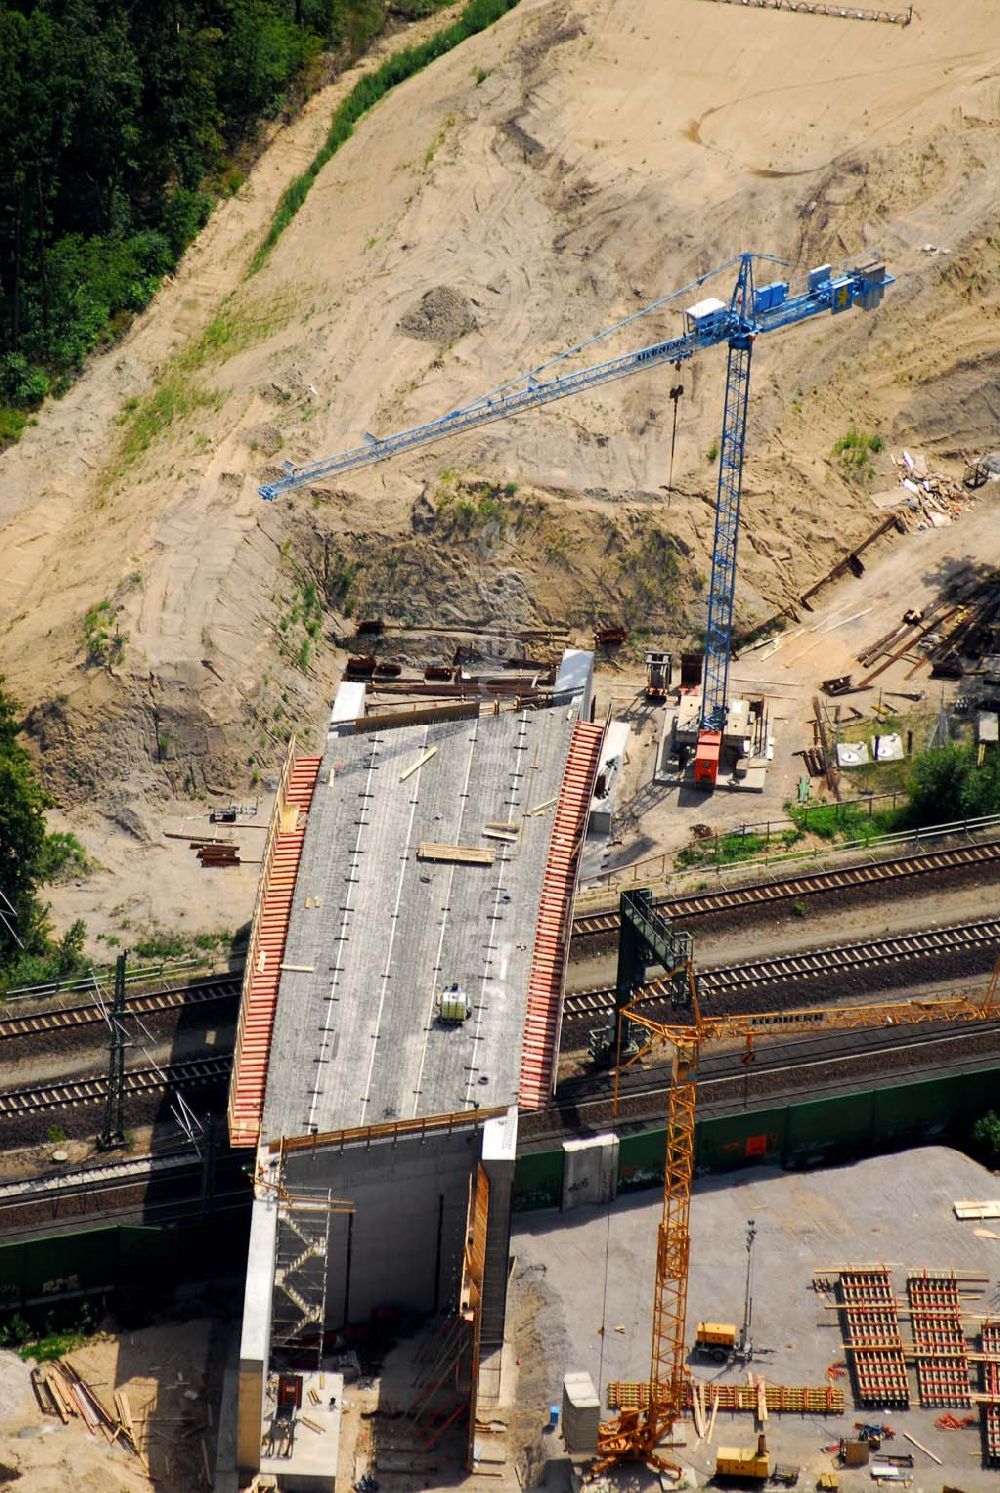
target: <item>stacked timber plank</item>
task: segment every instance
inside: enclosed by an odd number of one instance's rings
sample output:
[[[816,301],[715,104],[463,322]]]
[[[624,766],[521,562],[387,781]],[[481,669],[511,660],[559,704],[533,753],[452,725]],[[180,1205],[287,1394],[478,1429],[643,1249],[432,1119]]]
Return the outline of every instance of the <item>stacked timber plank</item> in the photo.
[[[843,1391],[829,1386],[790,1386],[763,1382],[767,1413],[806,1413],[838,1416],[844,1413],[845,1404]],[[714,1403],[720,1411],[758,1413],[760,1379],[754,1385],[720,1384],[704,1387],[708,1408]],[[611,1381],[608,1386],[608,1406],[613,1409],[644,1408],[648,1405],[649,1387],[647,1382]],[[685,1385],[683,1406],[686,1411],[694,1410],[694,1390],[690,1381]]]
[[[573,728],[561,790],[556,804],[550,845],[542,886],[529,981],[520,1074],[519,1108],[536,1111],[549,1103],[559,1034],[560,1008],[578,864],[604,736],[604,727],[578,721]]]

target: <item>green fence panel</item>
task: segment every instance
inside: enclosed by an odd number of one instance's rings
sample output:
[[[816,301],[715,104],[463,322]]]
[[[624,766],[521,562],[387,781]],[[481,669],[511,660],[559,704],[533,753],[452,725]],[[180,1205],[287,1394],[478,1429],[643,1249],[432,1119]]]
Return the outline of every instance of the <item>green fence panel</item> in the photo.
[[[862,1153],[872,1145],[873,1090],[855,1094],[848,1094],[787,1107],[785,1137],[782,1149],[783,1165],[816,1166]]]
[[[517,1159],[514,1173],[512,1206],[517,1212],[561,1206],[564,1169],[562,1148],[557,1151],[524,1154]]]
[[[711,1118],[697,1122],[695,1164],[697,1172],[722,1172],[772,1161],[781,1161],[786,1121],[786,1108],[774,1108]]]
[[[20,1304],[23,1294],[24,1260],[26,1246],[22,1243],[16,1242],[0,1246],[0,1307],[11,1307]]]
[[[1000,1068],[877,1087],[765,1110],[754,1110],[700,1120],[696,1130],[696,1172],[705,1173],[723,1172],[768,1162],[799,1169],[835,1164],[875,1151],[901,1145],[960,1138],[972,1120],[992,1107],[1000,1110]],[[620,1137],[618,1191],[623,1193],[662,1185],[666,1127]],[[558,1206],[561,1198],[562,1152],[534,1153],[519,1159],[515,1176],[515,1209]]]
[[[618,1163],[618,1191],[622,1193],[639,1190],[655,1185],[662,1186],[664,1173],[665,1128],[653,1131],[623,1136],[620,1140]]]

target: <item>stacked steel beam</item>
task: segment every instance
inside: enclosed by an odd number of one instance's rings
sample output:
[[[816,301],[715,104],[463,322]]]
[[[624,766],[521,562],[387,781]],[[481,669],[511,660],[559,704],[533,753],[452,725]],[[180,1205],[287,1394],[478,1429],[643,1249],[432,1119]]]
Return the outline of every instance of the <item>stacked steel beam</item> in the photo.
[[[908,1274],[907,1287],[915,1353],[917,1383],[921,1403],[928,1407],[967,1407],[971,1404],[968,1351],[961,1319],[961,1302],[958,1282],[954,1274],[932,1274],[925,1270]]]
[[[846,1326],[847,1348],[852,1357],[858,1402],[869,1406],[908,1406],[910,1397],[907,1372],[899,1326],[897,1305],[888,1269],[883,1266],[869,1269],[849,1269],[841,1272],[839,1278],[841,1306]]]

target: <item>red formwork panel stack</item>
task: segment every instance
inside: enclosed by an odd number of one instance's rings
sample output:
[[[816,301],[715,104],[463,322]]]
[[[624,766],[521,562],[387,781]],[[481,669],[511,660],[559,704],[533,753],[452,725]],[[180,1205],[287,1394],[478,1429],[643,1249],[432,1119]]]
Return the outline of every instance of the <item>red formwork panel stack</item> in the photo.
[[[968,1349],[961,1321],[961,1300],[958,1282],[953,1274],[935,1274],[924,1271],[909,1272],[907,1286],[913,1336],[918,1393],[922,1404],[929,1407],[967,1408],[971,1403],[970,1392]]]
[[[981,1351],[984,1356],[982,1364],[982,1391],[988,1398],[981,1402],[983,1433],[986,1460],[993,1465],[1000,1464],[1000,1320],[983,1322],[981,1330]]]
[[[839,1277],[841,1307],[846,1325],[847,1348],[853,1362],[857,1398],[861,1404],[873,1407],[908,1406],[910,1399],[909,1383],[899,1328],[898,1310],[889,1270],[885,1267],[842,1270]]]

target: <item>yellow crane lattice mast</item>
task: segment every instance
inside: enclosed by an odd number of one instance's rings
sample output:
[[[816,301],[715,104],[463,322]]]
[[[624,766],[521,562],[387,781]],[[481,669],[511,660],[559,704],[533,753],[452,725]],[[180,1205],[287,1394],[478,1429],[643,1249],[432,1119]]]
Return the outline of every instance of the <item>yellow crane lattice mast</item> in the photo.
[[[639,1060],[658,1041],[673,1047],[672,1081],[669,1088],[663,1206],[658,1234],[652,1320],[652,1342],[649,1396],[645,1408],[627,1408],[599,1427],[596,1473],[623,1461],[642,1461],[654,1467],[670,1469],[674,1466],[658,1449],[683,1413],[686,1382],[686,1305],[690,1252],[689,1216],[693,1174],[696,1107],[695,1075],[703,1045],[741,1037],[746,1043],[744,1061],[751,1062],[755,1037],[809,1030],[856,1030],[935,1023],[974,1023],[994,1019],[999,1013],[996,1001],[1000,967],[999,958],[986,995],[963,995],[846,1006],[811,1007],[775,1012],[703,1016],[690,963],[687,968],[694,1017],[689,1023],[662,1022],[643,1013],[640,999],[620,1015],[649,1034],[646,1044],[624,1067]]]

